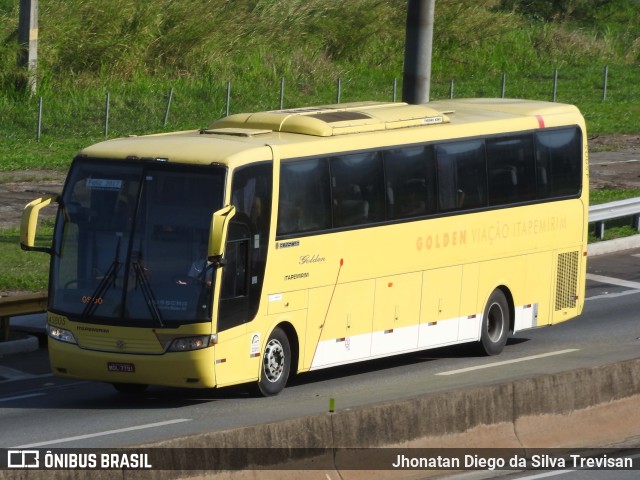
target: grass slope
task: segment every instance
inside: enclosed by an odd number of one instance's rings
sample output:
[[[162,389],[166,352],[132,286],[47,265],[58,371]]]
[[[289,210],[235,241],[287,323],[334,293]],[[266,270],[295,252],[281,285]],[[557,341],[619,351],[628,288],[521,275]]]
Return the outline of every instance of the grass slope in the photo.
[[[336,102],[336,79],[342,78],[342,101],[392,100],[394,78],[401,93],[406,5],[406,0],[357,0],[350,2],[327,2],[323,0],[157,0],[153,2],[132,2],[128,0],[40,0],[38,93],[43,99],[42,139],[36,143],[37,99],[23,94],[14,87],[25,75],[16,68],[19,0],[0,0],[0,123],[4,131],[0,141],[0,169],[44,167],[64,169],[76,149],[104,138],[106,92],[110,95],[109,137],[205,126],[226,113],[226,82],[231,81],[231,112],[279,108],[280,80],[285,78],[285,107]],[[577,104],[583,110],[591,133],[636,132],[639,114],[640,6],[637,0],[563,0],[558,2],[498,0],[437,0],[436,9],[431,99],[448,97],[453,79],[455,97],[500,96],[503,71],[507,75],[506,96],[552,100],[554,70],[558,69],[557,101]],[[602,101],[603,67],[609,65],[607,101]],[[166,128],[163,123],[170,88],[175,91]]]

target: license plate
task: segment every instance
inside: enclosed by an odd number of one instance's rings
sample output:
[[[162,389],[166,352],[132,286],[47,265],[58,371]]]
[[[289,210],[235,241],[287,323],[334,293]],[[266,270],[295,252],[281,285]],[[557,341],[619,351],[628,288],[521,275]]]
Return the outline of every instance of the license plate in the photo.
[[[126,363],[108,362],[107,367],[108,371],[112,372],[127,373],[135,373],[135,365],[131,363]]]

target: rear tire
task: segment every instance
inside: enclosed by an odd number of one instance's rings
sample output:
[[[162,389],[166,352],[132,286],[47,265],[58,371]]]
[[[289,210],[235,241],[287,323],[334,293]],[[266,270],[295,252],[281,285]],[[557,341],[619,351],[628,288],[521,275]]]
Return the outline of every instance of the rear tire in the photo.
[[[481,352],[486,355],[497,355],[502,352],[507,341],[509,333],[510,319],[510,312],[508,303],[505,295],[501,290],[497,289],[492,292],[485,308],[483,316],[480,342]]]
[[[288,338],[284,331],[279,328],[275,328],[268,340],[263,353],[259,380],[257,386],[261,395],[266,396],[271,396],[276,395],[283,390],[287,382],[289,376],[291,364],[291,350]]]

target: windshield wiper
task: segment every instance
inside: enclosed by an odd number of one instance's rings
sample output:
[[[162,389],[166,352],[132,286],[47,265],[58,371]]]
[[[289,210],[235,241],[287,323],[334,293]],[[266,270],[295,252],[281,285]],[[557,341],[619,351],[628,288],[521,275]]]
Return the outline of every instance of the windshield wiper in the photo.
[[[160,312],[157,307],[157,302],[150,286],[148,278],[143,268],[139,262],[134,262],[133,265],[137,283],[139,283],[147,305],[154,319],[161,328],[165,326]]]
[[[106,291],[115,283],[115,279],[120,268],[121,264],[118,260],[119,256],[121,238],[119,238],[116,250],[115,257],[106,273],[91,296],[81,315],[81,320],[84,321],[88,316],[93,314],[99,305],[97,299],[103,296]]]

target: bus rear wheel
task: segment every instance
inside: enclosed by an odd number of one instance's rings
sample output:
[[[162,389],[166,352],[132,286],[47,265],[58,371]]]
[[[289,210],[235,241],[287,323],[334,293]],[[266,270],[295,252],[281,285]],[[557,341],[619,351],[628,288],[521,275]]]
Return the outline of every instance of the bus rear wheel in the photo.
[[[506,344],[509,332],[510,318],[510,312],[508,303],[505,295],[501,290],[497,289],[492,292],[485,308],[483,316],[480,342],[481,352],[486,355],[497,355],[502,352]]]
[[[291,364],[291,350],[288,338],[284,331],[277,327],[272,333],[265,347],[262,357],[262,361],[259,381],[257,386],[260,393],[264,396],[272,396],[278,394],[285,386],[289,376]]]

